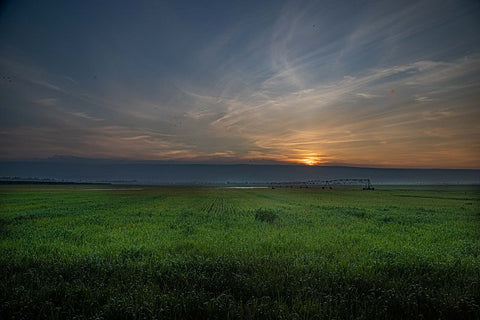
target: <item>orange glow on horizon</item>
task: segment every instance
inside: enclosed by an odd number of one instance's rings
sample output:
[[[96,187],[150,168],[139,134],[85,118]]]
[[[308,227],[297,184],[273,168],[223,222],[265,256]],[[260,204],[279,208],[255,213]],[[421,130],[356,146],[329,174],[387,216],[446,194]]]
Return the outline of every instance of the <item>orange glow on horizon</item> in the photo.
[[[317,158],[319,157],[312,156],[308,156],[308,157],[300,159],[298,161],[303,164],[310,166],[318,165],[318,164],[322,163],[321,159]]]

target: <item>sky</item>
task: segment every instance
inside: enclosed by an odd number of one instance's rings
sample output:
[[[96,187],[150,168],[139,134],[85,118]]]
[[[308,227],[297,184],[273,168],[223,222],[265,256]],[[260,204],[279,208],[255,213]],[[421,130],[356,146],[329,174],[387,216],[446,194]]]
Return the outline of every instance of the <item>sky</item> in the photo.
[[[57,155],[93,158],[182,161],[205,163],[286,163],[312,165],[338,164],[377,167],[432,168],[480,168],[480,2],[475,0],[415,1],[260,1],[256,0],[206,1],[61,1],[7,0],[0,3],[0,159],[48,158]]]

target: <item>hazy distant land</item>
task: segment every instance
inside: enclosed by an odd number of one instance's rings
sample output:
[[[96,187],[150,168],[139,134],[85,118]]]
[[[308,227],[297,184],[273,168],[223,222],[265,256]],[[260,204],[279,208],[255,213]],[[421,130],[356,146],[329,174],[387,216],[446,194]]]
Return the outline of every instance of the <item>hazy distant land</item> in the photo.
[[[339,179],[371,179],[372,184],[377,185],[453,185],[460,184],[465,185],[480,184],[480,170],[456,169],[395,169],[340,166],[314,166],[270,164],[204,164],[170,163],[150,161],[107,160],[61,157],[48,159],[34,160],[0,161],[0,178],[4,181],[23,181],[68,182],[165,185],[174,184],[198,185],[207,184],[258,184],[275,182]]]

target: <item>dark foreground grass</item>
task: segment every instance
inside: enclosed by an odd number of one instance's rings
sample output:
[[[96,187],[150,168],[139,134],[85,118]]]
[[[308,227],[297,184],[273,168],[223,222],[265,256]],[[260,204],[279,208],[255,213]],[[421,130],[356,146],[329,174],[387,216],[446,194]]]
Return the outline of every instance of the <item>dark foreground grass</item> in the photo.
[[[480,228],[479,189],[474,187],[385,188],[373,192],[357,190],[267,189],[245,190],[202,188],[145,188],[141,190],[94,190],[100,187],[9,187],[0,188],[0,318],[57,318],[182,319],[186,318],[329,319],[480,319]]]

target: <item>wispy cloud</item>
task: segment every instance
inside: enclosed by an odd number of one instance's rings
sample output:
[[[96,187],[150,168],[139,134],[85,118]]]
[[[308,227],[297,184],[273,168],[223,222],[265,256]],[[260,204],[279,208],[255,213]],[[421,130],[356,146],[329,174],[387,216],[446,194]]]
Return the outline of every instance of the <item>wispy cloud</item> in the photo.
[[[29,78],[28,81],[36,85],[59,92],[64,93],[65,93],[65,90],[64,90],[58,86],[55,85],[49,82],[44,80],[38,80]]]
[[[367,99],[371,99],[380,97],[381,96],[367,93],[356,93],[357,96]]]
[[[234,161],[271,160],[290,162],[312,157],[321,162],[400,166],[456,166],[478,167],[480,131],[475,119],[480,118],[478,103],[480,99],[480,53],[478,45],[467,45],[472,35],[465,40],[458,39],[474,25],[473,16],[453,1],[446,1],[440,6],[433,0],[400,4],[389,1],[359,5],[310,1],[289,1],[261,12],[251,11],[238,16],[222,28],[207,33],[196,27],[199,39],[193,39],[179,29],[177,38],[160,34],[155,41],[134,39],[139,49],[134,50],[122,33],[116,33],[112,43],[94,40],[96,56],[84,58],[83,62],[66,72],[37,63],[41,58],[6,54],[0,56],[0,66],[16,77],[15,86],[0,86],[5,102],[0,110],[5,114],[3,122],[10,130],[3,131],[0,141],[10,154],[27,155],[73,154],[77,155],[153,159],[192,159],[203,161],[222,158]],[[131,32],[140,35],[146,31],[134,24]],[[458,17],[449,13],[458,11]],[[188,29],[188,20],[182,28]]]
[[[53,106],[57,105],[57,101],[59,101],[55,98],[40,98],[42,99],[38,99],[34,100],[34,102],[45,106]]]
[[[420,102],[429,102],[434,101],[433,99],[425,96],[417,96],[416,98],[415,96],[415,101]]]
[[[103,121],[104,119],[97,118],[90,115],[84,112],[71,112],[70,114],[76,117],[85,119],[95,121]]]

